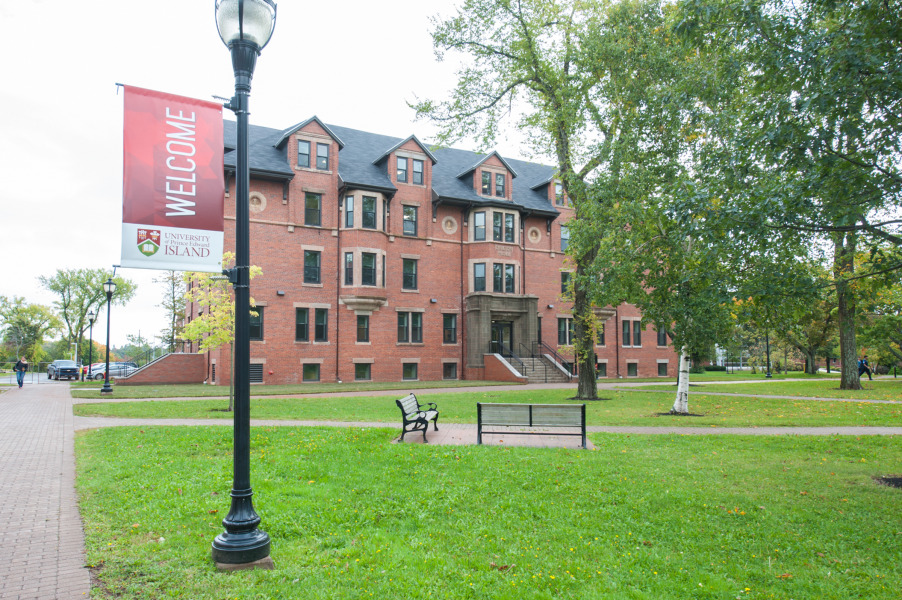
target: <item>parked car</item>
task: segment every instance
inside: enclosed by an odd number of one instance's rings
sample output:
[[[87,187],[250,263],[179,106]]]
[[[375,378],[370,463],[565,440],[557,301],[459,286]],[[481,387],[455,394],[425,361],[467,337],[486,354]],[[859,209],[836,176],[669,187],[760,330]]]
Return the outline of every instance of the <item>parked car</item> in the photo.
[[[60,380],[62,378],[78,380],[80,368],[76,362],[71,360],[56,360],[48,365],[47,372],[48,379]]]
[[[82,371],[85,378],[93,378],[97,371],[105,367],[105,362],[97,362],[87,366],[83,366]]]
[[[119,361],[115,362],[110,362],[109,369],[109,378],[127,376],[139,368],[136,362],[126,362]],[[102,362],[99,366],[94,368],[94,379],[98,380],[106,378],[106,364]]]

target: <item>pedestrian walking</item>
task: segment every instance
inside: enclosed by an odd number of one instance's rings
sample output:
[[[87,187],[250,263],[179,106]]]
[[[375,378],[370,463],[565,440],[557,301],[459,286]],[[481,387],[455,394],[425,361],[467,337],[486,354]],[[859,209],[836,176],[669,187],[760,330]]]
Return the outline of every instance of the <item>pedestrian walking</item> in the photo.
[[[14,365],[14,370],[19,388],[22,388],[24,383],[24,377],[28,366],[28,362],[24,356]]]
[[[869,380],[872,380],[872,372],[869,366],[867,355],[864,355],[862,359],[858,362],[858,368],[859,378],[862,374],[867,373]]]

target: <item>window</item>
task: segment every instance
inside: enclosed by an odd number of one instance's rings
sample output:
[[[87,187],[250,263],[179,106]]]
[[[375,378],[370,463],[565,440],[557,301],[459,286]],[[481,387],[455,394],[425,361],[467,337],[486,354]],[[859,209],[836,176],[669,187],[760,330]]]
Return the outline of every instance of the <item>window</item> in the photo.
[[[499,197],[505,197],[505,183],[506,179],[504,174],[495,174],[495,195]]]
[[[474,292],[486,291],[486,263],[474,263]]]
[[[503,213],[494,212],[493,215],[493,240],[498,242],[502,241],[503,231]]]
[[[667,346],[667,333],[666,329],[659,329],[657,332],[657,346]]]
[[[641,340],[641,321],[637,320],[633,322],[633,347],[639,347],[642,345]]]
[[[505,214],[504,217],[505,222],[504,239],[505,242],[514,243],[514,214]]]
[[[573,341],[573,323],[571,318],[558,318],[558,345],[561,346],[571,345]]]
[[[412,159],[412,170],[413,172],[412,183],[416,185],[424,185],[424,164],[422,160]]]
[[[357,315],[357,342],[369,342],[369,315]]]
[[[666,377],[667,376],[668,364],[665,362],[659,362],[658,364],[657,362],[658,372],[658,376]]]
[[[564,205],[564,193],[562,183],[555,183],[555,201],[556,205],[560,206]]]
[[[345,228],[354,228],[354,196],[347,196],[345,199]]]
[[[445,314],[443,317],[443,344],[453,344],[457,343],[456,325],[457,315],[451,314]]]
[[[485,212],[482,211],[474,213],[474,241],[485,241],[486,216]]]
[[[317,143],[317,147],[316,168],[319,170],[329,170],[329,150],[330,146],[329,144]]]
[[[402,278],[402,289],[415,290],[417,289],[417,259],[403,259]]]
[[[598,341],[598,345],[604,346],[606,345],[605,340],[605,325],[601,324],[598,329],[598,335],[597,333]]]
[[[571,276],[571,272],[561,272],[561,294],[566,296],[569,292],[569,287]]]
[[[596,377],[598,378],[607,377],[607,363],[601,362],[596,364]]]
[[[368,286],[376,286],[376,253],[361,253],[362,273],[361,285]]]
[[[371,379],[371,364],[367,363],[356,363],[355,366],[355,380],[362,381],[367,381]]]
[[[310,141],[298,140],[298,157],[297,161],[298,167],[309,168],[310,166]]]
[[[503,270],[504,265],[500,264],[493,264],[493,293],[503,293],[504,289]]]
[[[634,362],[629,362],[631,363],[627,363],[627,377],[638,377],[638,364]]]
[[[622,346],[625,347],[631,346],[631,322],[626,320],[622,321]]]
[[[404,157],[397,157],[397,173],[396,178],[398,182],[406,183],[408,180],[408,159]]]
[[[344,256],[345,256],[345,277],[344,281],[345,285],[352,286],[354,283],[353,260],[354,256],[352,252],[346,252]]]
[[[443,379],[450,380],[454,380],[458,379],[457,372],[457,363],[443,363]]]
[[[417,380],[418,378],[417,374],[418,368],[418,363],[403,363],[402,368],[402,380]]]
[[[560,231],[561,243],[561,252],[566,252],[569,245],[570,234],[568,226],[561,225]]]
[[[249,340],[263,340],[264,332],[263,326],[264,322],[264,307],[260,306],[252,307],[250,316],[249,317]]]
[[[362,201],[362,228],[376,229],[376,198],[374,197],[363,196]]]
[[[417,207],[404,205],[403,208],[403,235],[408,236],[417,236]]]
[[[486,171],[481,171],[481,191],[482,195],[486,196],[490,196],[492,192],[492,180],[491,176],[492,174]]]
[[[320,380],[320,364],[303,364],[303,381],[308,382],[314,382]]]
[[[513,294],[515,291],[514,279],[515,275],[515,265],[509,264],[504,266],[504,289],[505,293]]]
[[[321,282],[320,277],[320,265],[321,253],[317,251],[304,250],[304,283],[309,283],[318,284]]]
[[[316,308],[315,313],[314,342],[328,342],[328,309],[320,308]]]
[[[418,312],[398,312],[398,343],[423,343],[422,332],[423,314]]]
[[[312,226],[321,226],[321,195],[308,192],[305,196],[305,225]]]
[[[296,308],[296,324],[295,341],[301,341],[305,342],[309,340],[309,308]]]

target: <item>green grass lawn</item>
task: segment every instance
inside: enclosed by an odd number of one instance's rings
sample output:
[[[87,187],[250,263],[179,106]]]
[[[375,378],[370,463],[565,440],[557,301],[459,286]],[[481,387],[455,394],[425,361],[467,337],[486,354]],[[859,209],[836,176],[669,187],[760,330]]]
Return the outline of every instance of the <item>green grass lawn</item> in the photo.
[[[902,379],[893,378],[862,382],[863,390],[839,390],[839,380],[819,380],[758,382],[727,384],[719,385],[714,383],[689,388],[691,394],[703,391],[707,393],[720,392],[751,394],[780,395],[855,399],[893,400],[902,401]],[[661,386],[646,387],[645,389],[660,389],[675,390],[675,383]],[[693,380],[690,376],[690,386]]]
[[[706,427],[797,426],[902,426],[902,404],[872,404],[852,402],[826,402],[806,400],[790,400],[721,396],[693,391],[690,395],[690,411],[699,416],[681,417],[666,414],[675,400],[673,392],[637,392],[608,390],[600,392],[606,400],[587,403],[587,425],[681,426]],[[271,398],[259,397],[251,399],[251,417],[258,419],[281,419],[385,422],[394,425],[400,424],[400,415],[393,396],[371,397]],[[476,423],[476,402],[550,403],[571,403],[572,390],[526,390],[506,391],[489,389],[479,392],[442,392],[417,395],[421,402],[436,402],[440,411],[440,422]],[[74,406],[75,414],[81,416],[108,416],[138,418],[230,418],[225,400],[183,400],[112,403],[82,404]],[[769,388],[770,384],[761,384],[760,388]]]
[[[873,478],[902,472],[902,438],[591,435],[596,451],[476,446],[452,447],[391,444],[396,429],[256,428],[252,434],[252,480],[262,529],[271,534],[275,571],[216,572],[210,558],[210,546],[229,507],[232,432],[222,428],[141,427],[94,430],[77,435],[78,487],[89,562],[98,580],[91,597],[110,599],[184,598],[193,600],[310,598],[584,599],[896,599],[902,586],[902,491],[877,484]]]

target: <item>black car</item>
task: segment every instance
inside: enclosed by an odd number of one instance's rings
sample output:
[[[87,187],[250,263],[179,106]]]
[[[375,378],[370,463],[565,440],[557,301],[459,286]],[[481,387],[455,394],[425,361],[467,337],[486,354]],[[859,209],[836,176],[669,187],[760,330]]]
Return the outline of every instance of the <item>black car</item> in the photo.
[[[48,365],[47,373],[48,379],[60,380],[62,378],[79,380],[79,368],[76,362],[71,360],[56,360]]]

